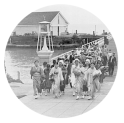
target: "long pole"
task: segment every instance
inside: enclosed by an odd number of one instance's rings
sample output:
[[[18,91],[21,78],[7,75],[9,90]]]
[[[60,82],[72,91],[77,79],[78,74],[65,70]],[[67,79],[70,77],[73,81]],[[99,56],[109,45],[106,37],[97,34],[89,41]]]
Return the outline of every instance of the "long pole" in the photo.
[[[42,40],[42,36],[41,34],[40,45],[40,50],[41,52],[41,48]]]
[[[53,26],[52,29],[51,39],[52,51],[54,51],[53,46],[53,42],[52,38],[53,34]]]
[[[96,34],[96,24],[95,26],[95,36]]]
[[[39,25],[39,27],[38,38],[37,47],[37,51],[38,51],[39,39],[40,27]]]
[[[50,43],[50,35],[48,33],[48,38],[49,46],[49,50],[51,50]]]

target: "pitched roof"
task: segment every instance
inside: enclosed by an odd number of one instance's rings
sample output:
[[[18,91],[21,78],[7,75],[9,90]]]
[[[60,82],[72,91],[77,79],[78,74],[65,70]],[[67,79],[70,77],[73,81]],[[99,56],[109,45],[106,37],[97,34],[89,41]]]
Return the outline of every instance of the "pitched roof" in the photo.
[[[31,13],[22,20],[18,25],[36,25],[40,22],[44,21],[44,17],[45,17],[45,21],[51,22],[54,18],[59,12],[60,11],[53,11],[51,12],[33,12]]]

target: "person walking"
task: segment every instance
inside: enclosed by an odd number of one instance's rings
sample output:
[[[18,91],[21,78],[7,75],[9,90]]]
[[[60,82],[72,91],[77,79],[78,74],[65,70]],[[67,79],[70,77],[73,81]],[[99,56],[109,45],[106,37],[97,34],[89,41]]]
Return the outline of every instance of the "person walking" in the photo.
[[[83,80],[81,75],[81,71],[79,63],[80,63],[79,59],[75,59],[74,62],[74,64],[71,71],[71,79],[73,90],[73,96],[75,96],[75,92],[77,92],[77,96],[76,99],[77,101],[80,97],[81,93],[81,85]]]
[[[58,64],[56,61],[55,65],[51,70],[49,74],[51,79],[52,77],[54,80],[52,87],[55,98],[58,98],[60,95],[59,96],[60,92],[60,82],[64,80],[63,77],[61,68],[59,68]]]
[[[79,59],[80,59],[81,62],[84,66],[86,59],[86,55],[85,57],[84,52],[79,53],[81,54]]]
[[[38,97],[39,95],[40,97],[42,92],[41,88],[41,84],[44,80],[44,74],[43,70],[39,65],[39,60],[35,60],[34,62],[34,66],[32,67],[30,71],[31,79],[33,79],[33,87],[35,99],[39,98]]]
[[[45,78],[45,96],[47,96],[48,91],[50,93],[51,86],[52,86],[51,82],[49,78],[50,69],[50,65],[48,63],[47,66],[44,70]]]
[[[52,63],[51,68],[53,68],[55,66],[56,62],[56,60],[53,60],[53,65]]]
[[[61,68],[63,79],[64,80],[60,82],[60,95],[64,95],[65,91],[64,93],[65,87],[66,77],[67,71],[66,66],[65,68],[63,60],[60,60],[58,64],[59,64],[59,68]]]
[[[87,72],[87,80],[88,86],[89,96],[88,100],[94,99],[96,90],[96,81],[95,83],[96,77],[97,79],[100,73],[98,72],[96,72],[95,64],[93,63],[91,63],[91,65]]]
[[[102,83],[103,83],[103,81],[105,77],[105,67],[100,59],[99,61],[98,59],[96,66],[95,65],[96,69],[101,71],[101,73],[99,77],[99,82]]]
[[[68,59],[66,59],[65,62],[65,67],[67,70],[67,74],[65,80],[65,84],[68,85],[69,83],[69,77],[71,73],[71,65],[72,67],[71,62],[70,64]],[[72,89],[72,85],[70,83],[70,85]]]
[[[109,70],[109,75],[112,76],[114,71],[114,67],[117,66],[117,61],[115,55],[115,53],[113,53],[112,57],[111,55],[108,62]]]
[[[107,64],[108,58],[107,60],[107,55],[104,53],[103,53],[101,58],[103,66],[106,66]]]
[[[70,63],[72,63],[75,58],[74,51],[73,49],[72,53],[69,58]]]
[[[84,99],[86,95],[87,97],[88,93],[88,89],[87,85],[86,76],[87,72],[90,67],[90,61],[91,60],[87,59],[86,58],[85,65],[81,67],[81,70],[84,75],[83,80],[84,78],[83,87],[83,91],[82,98]]]

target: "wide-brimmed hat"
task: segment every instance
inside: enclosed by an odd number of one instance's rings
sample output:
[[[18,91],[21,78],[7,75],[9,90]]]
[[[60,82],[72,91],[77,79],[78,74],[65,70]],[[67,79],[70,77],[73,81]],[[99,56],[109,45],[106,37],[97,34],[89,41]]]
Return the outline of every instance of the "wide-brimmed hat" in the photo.
[[[91,62],[90,65],[92,64],[95,65],[95,62]]]
[[[82,52],[81,50],[80,54],[84,54],[83,50]]]
[[[81,61],[77,58],[73,61],[76,62],[76,61],[80,62]]]
[[[57,63],[61,63],[64,64],[64,62],[65,61],[61,60]]]
[[[90,65],[90,59],[86,59],[86,63],[87,61]]]
[[[87,56],[87,53],[84,53],[85,56]]]
[[[101,58],[98,58],[98,61],[101,61]]]

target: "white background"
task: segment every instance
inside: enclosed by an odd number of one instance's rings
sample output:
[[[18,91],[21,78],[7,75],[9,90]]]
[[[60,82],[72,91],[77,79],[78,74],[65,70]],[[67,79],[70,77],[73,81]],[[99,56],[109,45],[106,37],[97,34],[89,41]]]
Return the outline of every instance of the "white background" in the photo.
[[[123,38],[124,32],[124,6],[123,0],[73,0],[75,1],[69,0],[61,0],[63,1],[55,0],[44,0],[46,1],[40,0],[1,0],[0,5],[0,54],[1,58],[0,63],[1,67],[0,74],[1,78],[0,95],[0,122],[2,123],[6,123],[10,122],[15,123],[27,123],[48,122],[61,123],[66,122],[70,123],[71,122],[73,123],[78,122],[89,123],[93,122],[98,123],[124,123],[124,77],[123,79],[124,73],[124,58],[123,52],[124,50],[124,36]],[[52,5],[53,4],[66,4],[78,6],[91,12],[99,18],[106,25],[113,36],[117,46],[119,61],[118,65],[119,65],[118,71],[114,86],[112,88],[107,97],[96,107],[92,110],[80,116],[71,118],[64,119],[50,118],[36,113],[27,108],[27,107],[18,100],[12,91],[6,79],[4,71],[4,57],[5,47],[8,39],[11,33],[16,26],[19,22],[21,20],[27,15],[31,12],[48,5]]]

